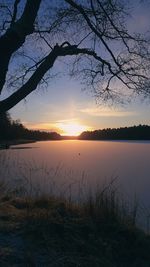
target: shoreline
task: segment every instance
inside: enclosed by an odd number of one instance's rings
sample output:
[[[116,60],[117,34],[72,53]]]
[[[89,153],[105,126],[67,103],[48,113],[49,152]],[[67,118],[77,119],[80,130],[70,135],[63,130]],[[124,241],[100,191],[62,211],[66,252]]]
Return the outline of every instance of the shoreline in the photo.
[[[8,149],[12,146],[24,144],[34,143],[37,141],[35,140],[29,140],[23,139],[19,139],[17,140],[0,140],[0,149]]]
[[[29,140],[25,139],[11,140],[0,140],[0,150],[4,149],[8,149],[12,146],[20,145],[25,144],[29,144],[38,142],[53,141],[69,141],[73,140],[80,141],[93,141],[110,142],[128,142],[133,143],[131,142],[135,143],[140,142],[144,143],[142,142],[148,142],[149,144],[150,140],[149,138],[149,140],[139,139],[123,139],[125,140],[121,139],[81,139],[75,138],[77,139],[69,138],[64,138],[66,139],[62,139],[58,140],[57,139],[45,140]]]
[[[102,266],[120,266],[124,267],[149,266],[150,258],[149,250],[150,248],[150,239],[149,235],[138,229],[132,219],[127,215],[123,219],[122,210],[119,211],[113,199],[100,198],[98,202],[93,199],[92,203],[87,200],[83,205],[81,203],[75,204],[65,199],[60,199],[53,196],[25,197],[10,196],[6,194],[1,195],[0,218],[0,234],[1,264],[9,266],[19,264],[19,266],[31,266],[32,264],[42,266],[54,266],[51,259],[54,257],[54,263],[58,257],[59,266],[64,266],[68,267],[73,266],[91,267]]]

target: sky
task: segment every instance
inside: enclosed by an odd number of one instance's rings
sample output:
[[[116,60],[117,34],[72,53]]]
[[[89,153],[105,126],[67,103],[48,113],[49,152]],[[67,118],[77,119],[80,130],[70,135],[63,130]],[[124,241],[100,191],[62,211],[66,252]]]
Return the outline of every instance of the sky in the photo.
[[[22,101],[12,109],[9,111],[13,119],[20,119],[23,124],[30,129],[38,129],[48,131],[56,131],[63,135],[76,135],[83,131],[88,130],[129,126],[144,124],[150,125],[150,100],[143,101],[139,98],[134,98],[131,102],[124,105],[119,105],[107,106],[102,103],[98,105],[96,101],[88,89],[83,91],[80,82],[70,78],[64,74],[60,77],[58,77],[51,82],[46,90],[39,89],[28,96],[25,101]],[[134,10],[133,15],[130,19],[129,26],[133,31],[136,30],[143,32],[150,29],[150,0],[145,0],[141,5],[134,0],[133,2],[134,6]],[[60,65],[60,62],[56,63]]]

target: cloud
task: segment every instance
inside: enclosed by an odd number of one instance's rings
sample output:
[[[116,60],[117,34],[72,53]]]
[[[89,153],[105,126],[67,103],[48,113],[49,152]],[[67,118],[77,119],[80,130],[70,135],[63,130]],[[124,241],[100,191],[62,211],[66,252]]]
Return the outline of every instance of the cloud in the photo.
[[[64,119],[58,120],[54,123],[56,124],[65,123],[74,123],[79,121],[79,119],[77,118],[70,118],[68,119]]]
[[[77,135],[81,132],[83,131],[92,129],[92,128],[86,125],[83,125],[78,118],[73,118],[69,119],[59,120],[55,122],[46,123],[46,122],[33,123],[25,122],[23,123],[28,129],[37,130],[45,131],[50,132],[54,131],[60,134],[65,135],[63,134],[70,135]]]
[[[57,127],[55,123],[35,123],[23,122],[23,123],[25,126],[26,127],[31,130],[35,130],[46,131],[54,132],[55,131],[59,133],[60,133],[60,129],[58,128]]]
[[[130,116],[137,115],[137,113],[132,111],[128,111],[114,110],[107,108],[99,109],[101,108],[84,108],[86,109],[81,109],[80,112],[81,112],[94,117],[125,117]]]

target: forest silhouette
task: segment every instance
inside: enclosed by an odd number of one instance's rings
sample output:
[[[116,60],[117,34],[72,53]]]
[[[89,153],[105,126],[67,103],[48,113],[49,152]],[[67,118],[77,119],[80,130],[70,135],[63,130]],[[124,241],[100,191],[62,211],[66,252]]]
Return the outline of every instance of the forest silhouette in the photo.
[[[48,132],[36,130],[30,130],[28,129],[18,120],[15,121],[11,119],[10,115],[7,113],[5,113],[0,115],[0,140],[16,140],[21,139],[38,141],[39,140],[59,140],[61,137],[58,133],[54,132]]]
[[[150,126],[146,125],[140,125],[136,126],[129,127],[113,128],[109,128],[101,130],[90,131],[86,131],[82,133],[79,137],[79,139],[86,140],[150,140]]]
[[[12,120],[12,119],[7,111],[6,113],[0,115],[0,140],[16,140],[21,139],[37,141],[44,140],[65,140],[69,139],[90,140],[150,140],[150,126],[146,125],[141,125],[129,127],[113,128],[109,128],[100,130],[90,131],[85,131],[81,133],[78,137],[68,136],[62,136],[59,134],[55,132],[48,132],[37,130],[32,130],[28,129],[18,120]]]

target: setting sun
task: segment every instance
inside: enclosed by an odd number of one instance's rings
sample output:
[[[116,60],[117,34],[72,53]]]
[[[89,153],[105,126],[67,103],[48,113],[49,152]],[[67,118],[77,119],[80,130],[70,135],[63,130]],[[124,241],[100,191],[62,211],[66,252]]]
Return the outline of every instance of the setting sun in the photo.
[[[59,127],[62,131],[62,135],[73,136],[77,136],[81,134],[82,132],[87,130],[87,127],[83,125],[81,125],[77,123],[73,123],[69,122],[71,123],[67,122],[69,123],[61,123],[59,126]]]

